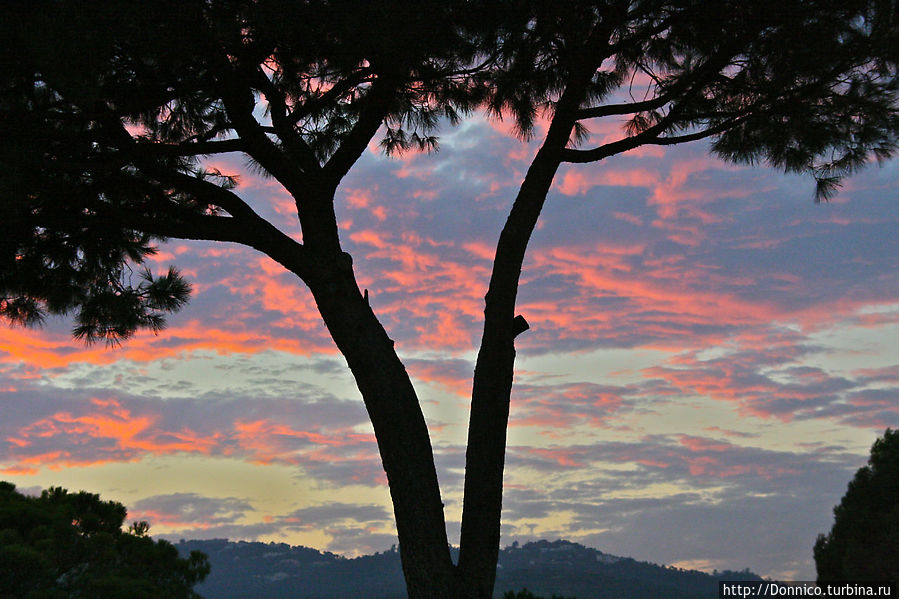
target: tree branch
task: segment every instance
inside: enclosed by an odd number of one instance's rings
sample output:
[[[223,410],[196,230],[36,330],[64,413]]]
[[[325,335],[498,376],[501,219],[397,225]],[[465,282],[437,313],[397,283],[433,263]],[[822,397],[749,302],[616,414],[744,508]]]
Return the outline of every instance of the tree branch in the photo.
[[[737,45],[732,43],[720,49],[702,64],[673,85],[667,92],[656,98],[631,105],[612,105],[584,110],[590,113],[601,114],[604,109],[613,111],[624,110],[627,106],[644,105],[649,109],[652,104],[661,102],[660,106],[669,103],[674,104],[667,114],[656,123],[638,134],[588,150],[580,150],[569,148],[562,150],[562,161],[573,163],[585,163],[594,162],[635,148],[643,144],[666,145],[681,143],[674,138],[666,138],[671,141],[658,143],[661,134],[670,128],[676,126],[681,113],[685,112],[689,103],[702,94],[705,86],[724,68],[733,60]],[[733,123],[718,130],[721,123],[707,134],[696,137],[692,134],[683,137],[683,141],[705,137],[726,130]],[[612,112],[609,114],[625,114],[638,111]]]
[[[281,183],[297,201],[298,211],[302,208],[299,200],[303,195],[307,182],[285,152],[267,136],[262,126],[255,118],[252,113],[255,107],[255,99],[251,88],[241,83],[241,78],[235,73],[230,64],[224,63],[218,70],[221,78],[222,90],[222,100],[233,128],[245,145],[245,152]]]
[[[667,128],[671,125],[671,120],[666,117],[654,125],[636,135],[602,145],[590,150],[580,150],[569,148],[561,149],[561,161],[571,163],[584,163],[595,162],[603,159],[635,148],[650,142],[655,139]]]
[[[174,144],[164,143],[138,143],[138,147],[143,151],[170,156],[192,156],[209,155],[236,152],[246,152],[245,144],[238,138],[218,141],[197,141]]]
[[[314,113],[323,107],[332,105],[337,102],[340,96],[349,91],[354,87],[371,80],[372,71],[369,66],[357,70],[350,76],[337,82],[321,95],[315,98],[310,98],[292,110],[286,119],[286,123],[292,126],[296,126],[302,119]]]
[[[669,137],[658,137],[645,143],[649,145],[674,145],[703,139],[723,132],[739,124],[749,118],[749,114],[742,117],[738,117],[724,121],[708,128],[691,134]]]
[[[396,90],[397,86],[389,77],[381,76],[373,83],[357,121],[323,168],[323,175],[328,184],[336,188],[340,181],[362,154],[370,141],[377,131],[389,111],[389,106]]]
[[[238,196],[227,189],[191,175],[162,166],[149,159],[137,148],[138,144],[115,115],[104,111],[95,116],[116,145],[127,156],[132,158],[137,166],[160,183],[188,194],[203,203],[220,207],[229,213],[232,217],[210,216],[184,210],[160,197],[151,207],[151,211],[159,211],[166,219],[160,221],[159,216],[143,211],[115,208],[116,217],[126,226],[151,234],[175,238],[234,242],[252,247],[268,255],[304,280],[308,277],[313,265],[303,245],[291,238],[258,214]],[[150,193],[158,193],[158,189],[152,189]]]
[[[281,139],[289,153],[299,160],[302,170],[311,173],[315,173],[321,171],[321,165],[312,150],[295,129],[295,123],[291,123],[287,117],[287,107],[284,93],[266,75],[258,66],[255,70],[255,77],[269,104],[274,133]]]
[[[239,220],[232,217],[204,215],[168,207],[164,207],[162,211],[165,216],[147,214],[139,211],[122,208],[110,208],[109,213],[121,221],[128,227],[151,235],[169,238],[240,243],[245,244],[245,227]]]
[[[155,168],[151,165],[141,165],[146,169],[147,173],[160,180],[163,184],[168,185],[185,192],[197,198],[202,199],[204,203],[217,206],[223,209],[236,219],[242,219],[249,224],[253,221],[264,220],[241,198],[227,189],[203,179],[181,172]]]
[[[579,120],[605,117],[607,116],[631,114],[659,108],[670,102],[672,98],[672,94],[664,94],[650,100],[628,103],[605,105],[581,109],[576,112],[576,119]]]

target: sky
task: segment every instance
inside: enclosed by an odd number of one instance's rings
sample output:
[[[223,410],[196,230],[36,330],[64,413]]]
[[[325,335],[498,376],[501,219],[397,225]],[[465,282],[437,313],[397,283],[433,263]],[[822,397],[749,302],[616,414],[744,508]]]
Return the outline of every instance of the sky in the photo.
[[[817,534],[831,529],[832,511],[878,435],[899,421],[899,162],[876,163],[848,180],[830,203],[815,204],[813,180],[759,166],[734,166],[710,157],[705,142],[675,147],[640,149],[595,164],[564,166],[558,174],[525,262],[518,309],[532,327],[519,337],[506,463],[502,542],[565,538],[613,554],[691,569],[743,569],[787,579],[814,579],[812,548]],[[192,301],[160,335],[140,334],[117,349],[72,341],[69,320],[50,320],[42,329],[0,328],[0,478],[31,494],[53,485],[92,492],[127,505],[130,520],[148,520],[153,535],[171,540],[221,538],[284,542],[350,555],[382,551],[397,543],[385,478],[364,407],[343,359],[330,341],[304,285],[268,258],[240,246],[171,240],[161,245],[151,267],[178,266],[195,287]],[[537,145],[516,140],[508,123],[478,117],[442,130],[439,152],[386,158],[372,145],[340,187],[337,198],[343,244],[415,383],[431,430],[451,541],[458,542],[468,401],[486,288],[498,233]],[[299,239],[292,201],[276,182],[247,169],[240,156],[219,156],[209,165],[241,176],[238,192],[272,222]],[[608,127],[593,131],[594,142],[621,133]]]

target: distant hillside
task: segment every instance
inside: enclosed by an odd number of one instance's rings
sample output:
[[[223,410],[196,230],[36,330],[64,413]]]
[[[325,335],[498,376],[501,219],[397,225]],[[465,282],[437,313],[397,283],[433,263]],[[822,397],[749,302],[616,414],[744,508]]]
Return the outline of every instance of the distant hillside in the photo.
[[[212,571],[207,581],[195,589],[206,599],[344,599],[348,597],[363,599],[400,599],[405,597],[399,554],[393,550],[352,559],[303,547],[294,547],[285,544],[208,540],[204,541],[182,541],[177,546],[182,553],[199,550],[207,554],[212,565]],[[670,568],[611,555],[567,541],[540,541],[504,548],[500,554],[495,595],[500,598],[505,591],[527,588],[538,595],[549,597],[553,594],[589,599],[717,599],[717,579],[761,580],[747,571],[738,573],[726,572],[714,576],[701,572]]]

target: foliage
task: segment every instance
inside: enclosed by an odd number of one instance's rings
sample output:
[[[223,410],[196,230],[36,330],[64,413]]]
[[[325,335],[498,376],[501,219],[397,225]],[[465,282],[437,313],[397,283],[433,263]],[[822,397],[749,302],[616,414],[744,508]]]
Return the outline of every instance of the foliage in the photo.
[[[174,268],[159,277],[137,266],[155,252],[154,243],[168,236],[228,240],[241,237],[210,216],[247,214],[248,207],[229,193],[238,179],[202,166],[202,156],[229,151],[246,153],[253,168],[282,182],[292,193],[315,172],[344,174],[381,123],[387,124],[381,145],[387,153],[437,148],[434,132],[442,119],[454,122],[481,104],[498,118],[512,117],[521,136],[531,137],[538,113],[558,117],[572,145],[558,156],[565,162],[592,162],[643,144],[672,145],[711,136],[714,152],[728,159],[814,173],[822,199],[872,156],[884,160],[896,150],[896,8],[881,2],[784,1],[761,10],[752,2],[641,1],[503,2],[428,2],[410,13],[394,2],[266,1],[158,1],[150,11],[127,3],[108,5],[46,0],[12,13],[0,30],[7,73],[0,94],[3,234],[0,243],[0,313],[13,323],[40,324],[47,314],[76,312],[76,337],[117,343],[142,328],[158,331],[165,326],[165,314],[183,307],[191,289]],[[626,137],[595,148],[579,150],[596,118],[626,118]],[[255,105],[263,105],[270,125],[248,122]],[[612,103],[622,89],[640,101]],[[644,89],[634,87],[635,75],[649,81]],[[796,43],[813,35],[816,44]]]
[[[349,168],[383,120],[389,126],[382,144],[387,153],[437,148],[433,131],[441,118],[457,121],[481,95],[473,79],[459,70],[478,50],[449,25],[472,17],[450,18],[442,3],[425,2],[399,20],[401,3],[268,1],[260,2],[155,1],[151,10],[133,3],[40,2],[15,8],[0,30],[5,71],[1,91],[0,208],[4,217],[0,246],[0,315],[18,324],[40,324],[48,314],[76,313],[75,337],[116,344],[140,329],[162,330],[166,315],[183,307],[191,289],[175,268],[157,277],[142,265],[166,236],[222,238],[222,233],[207,232],[213,216],[244,216],[250,210],[229,193],[238,179],[201,166],[201,155],[258,148],[266,155],[281,154],[276,168],[263,155],[250,158],[250,166],[263,174],[289,181],[288,169],[313,170],[328,162],[336,169]],[[253,125],[252,140],[234,139],[235,120],[247,119],[264,96],[268,119],[289,133],[275,145],[268,139],[272,127]],[[364,144],[348,154],[345,142],[359,140]]]
[[[641,144],[670,145],[712,137],[712,151],[726,160],[750,163],[764,162],[791,172],[810,172],[818,182],[818,198],[825,199],[835,191],[842,177],[853,173],[874,157],[881,161],[897,151],[896,73],[898,39],[895,4],[853,0],[848,2],[787,0],[776,4],[733,1],[705,2],[680,1],[604,2],[578,0],[564,3],[525,2],[519,25],[501,47],[502,68],[497,70],[488,107],[497,116],[512,114],[520,136],[530,138],[540,109],[555,117],[560,109],[571,108],[571,149],[562,156],[565,162],[592,162]],[[585,151],[574,149],[587,139],[590,119],[624,116],[627,138]],[[577,106],[565,107],[563,98],[578,82]],[[621,89],[626,89],[631,101],[619,102]]]
[[[71,493],[59,487],[43,491],[40,497],[30,497],[17,492],[11,483],[0,482],[0,595],[25,599],[61,599],[71,597],[101,597],[105,599],[153,599],[160,597],[175,599],[200,599],[191,589],[208,575],[210,569],[206,556],[199,552],[192,552],[188,558],[180,558],[176,548],[165,540],[154,541],[147,535],[148,525],[144,522],[133,523],[127,531],[121,531],[127,510],[119,503],[100,500],[99,496],[85,492]]]
[[[873,444],[867,466],[861,468],[857,471],[839,505],[834,507],[834,525],[827,535],[820,534],[813,548],[818,579],[822,581],[841,580],[899,581],[899,460],[899,430],[888,429]]]

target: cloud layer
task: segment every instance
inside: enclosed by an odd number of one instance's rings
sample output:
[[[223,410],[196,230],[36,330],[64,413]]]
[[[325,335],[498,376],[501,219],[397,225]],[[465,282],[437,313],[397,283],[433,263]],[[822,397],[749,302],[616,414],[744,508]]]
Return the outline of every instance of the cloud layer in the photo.
[[[509,437],[504,540],[565,536],[616,554],[711,569],[752,567],[764,574],[810,578],[813,537],[829,526],[830,512],[879,431],[899,423],[899,247],[897,243],[899,168],[894,161],[853,178],[831,204],[815,205],[811,181],[758,169],[735,167],[709,159],[702,144],[669,151],[639,151],[596,164],[561,169],[525,263],[518,307],[532,327],[521,337]],[[172,240],[154,257],[155,267],[179,266],[196,285],[193,301],[160,336],[140,335],[118,350],[79,346],[69,336],[68,323],[54,320],[41,330],[0,329],[0,471],[23,489],[74,480],[82,487],[128,502],[133,516],[151,521],[153,531],[171,537],[227,537],[319,543],[319,548],[348,553],[384,549],[395,541],[377,447],[357,392],[302,283],[267,258],[245,248]],[[369,152],[338,191],[341,234],[358,276],[415,379],[432,431],[452,539],[458,535],[468,394],[496,238],[535,147],[511,140],[501,124],[475,120],[446,133],[440,153],[388,160]],[[275,183],[244,173],[239,190],[261,213],[299,239],[291,201]],[[202,475],[203,464],[277,482],[219,487]],[[150,467],[172,469],[171,483],[143,480]],[[224,173],[243,169],[239,159],[215,162]],[[174,474],[196,468],[194,486]]]

